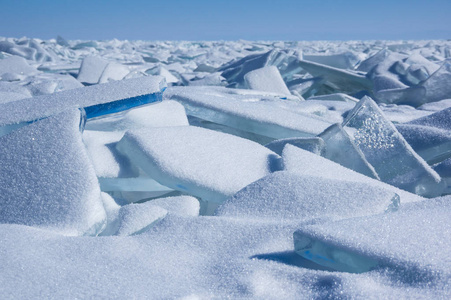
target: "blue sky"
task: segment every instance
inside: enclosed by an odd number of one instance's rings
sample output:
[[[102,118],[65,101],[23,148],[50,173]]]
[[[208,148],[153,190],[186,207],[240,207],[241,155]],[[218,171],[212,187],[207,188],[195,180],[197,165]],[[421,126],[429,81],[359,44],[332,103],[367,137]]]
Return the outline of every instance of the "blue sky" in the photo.
[[[407,0],[342,1],[338,0],[277,0],[272,1],[262,0],[237,1],[207,0],[161,0],[157,1],[131,0],[89,0],[40,0],[0,0],[0,36],[9,37],[19,37],[23,36],[50,39],[60,35],[67,39],[84,39],[173,40],[317,40],[408,39],[451,39],[451,0],[431,0],[427,1]]]

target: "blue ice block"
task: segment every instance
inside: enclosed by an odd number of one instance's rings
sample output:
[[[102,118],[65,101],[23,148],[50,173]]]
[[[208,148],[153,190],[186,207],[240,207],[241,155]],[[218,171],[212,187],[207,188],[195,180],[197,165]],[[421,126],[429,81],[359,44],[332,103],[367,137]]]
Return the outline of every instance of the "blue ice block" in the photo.
[[[85,108],[87,120],[109,114],[117,113],[129,109],[151,103],[157,102],[162,100],[162,93],[166,87],[166,83],[163,77],[157,76],[144,77],[112,82],[63,91],[48,95],[44,95],[20,100],[8,103],[0,104],[0,127],[9,126],[34,121],[57,114],[70,108]]]

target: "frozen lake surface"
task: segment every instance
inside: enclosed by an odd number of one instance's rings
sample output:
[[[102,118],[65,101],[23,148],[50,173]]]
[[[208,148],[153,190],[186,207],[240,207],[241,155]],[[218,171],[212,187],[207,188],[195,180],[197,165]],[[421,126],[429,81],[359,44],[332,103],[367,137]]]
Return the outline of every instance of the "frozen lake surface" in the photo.
[[[231,299],[291,299],[406,298],[449,299],[451,295],[451,42],[443,40],[417,41],[282,42],[94,41],[68,41],[61,37],[52,40],[0,38],[0,299],[72,298]]]

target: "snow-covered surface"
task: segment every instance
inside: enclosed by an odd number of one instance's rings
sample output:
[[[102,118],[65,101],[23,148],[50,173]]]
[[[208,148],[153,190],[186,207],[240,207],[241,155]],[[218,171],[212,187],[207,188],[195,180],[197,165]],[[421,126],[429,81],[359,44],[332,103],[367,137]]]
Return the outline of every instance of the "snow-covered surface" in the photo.
[[[424,194],[422,184],[408,192],[392,185],[397,181],[417,182],[424,169],[442,184],[425,196],[451,194],[451,93],[451,41],[250,42],[246,41],[226,42],[68,41],[61,37],[52,40],[0,38],[0,299],[74,298],[231,299],[403,299],[407,298],[450,299],[450,196],[428,199],[412,193]],[[379,177],[380,170],[403,167],[388,141],[402,134],[407,155],[420,160],[407,172]],[[123,106],[124,111],[109,109],[124,100],[151,94],[163,102],[146,106],[146,101]],[[383,118],[355,112],[367,103],[366,95],[375,101]],[[100,104],[104,115],[86,118],[78,108]],[[340,129],[333,132],[349,139],[343,146],[326,139],[326,128]],[[375,135],[355,136],[355,132],[383,132],[385,136]],[[346,127],[349,119],[357,114],[361,123]],[[365,176],[356,158],[371,171]],[[389,153],[386,161],[373,159]],[[357,147],[363,143],[369,147],[363,151]],[[377,147],[383,143],[390,151]]]

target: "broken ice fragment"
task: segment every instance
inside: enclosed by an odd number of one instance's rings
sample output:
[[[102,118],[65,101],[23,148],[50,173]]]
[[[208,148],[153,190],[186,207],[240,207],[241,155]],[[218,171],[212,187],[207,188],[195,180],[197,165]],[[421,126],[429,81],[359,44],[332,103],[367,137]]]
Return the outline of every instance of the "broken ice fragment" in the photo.
[[[58,92],[53,94],[37,96],[8,103],[0,104],[0,110],[3,112],[0,115],[0,126],[15,124],[34,121],[43,118],[59,113],[69,108],[85,108],[88,119],[105,115],[119,112],[142,105],[160,101],[162,100],[162,93],[166,86],[163,78],[156,76],[148,77],[144,77],[113,82]]]
[[[79,129],[80,113],[79,109],[72,109],[48,118],[37,121],[0,138],[0,223],[7,223],[20,224],[45,228],[69,235],[98,234],[104,225],[106,217],[100,195],[100,190],[95,173],[85,149]]]
[[[291,95],[291,94],[282,78],[278,69],[274,66],[270,66],[251,71],[247,73],[244,77],[247,86],[251,89],[270,92]]]
[[[370,97],[364,97],[360,101],[348,115],[346,119],[343,123],[343,127],[364,155],[366,160],[373,166],[379,177],[383,181],[406,190],[424,196],[431,197],[440,196],[444,187],[439,175],[419,156],[405,140],[392,123],[386,119],[382,112],[375,102]]]
[[[325,149],[322,156],[331,160],[343,166],[370,177],[372,178],[379,179],[379,177],[371,164],[366,160],[364,155],[361,151],[342,127],[340,124],[333,124],[317,137],[321,138],[325,143]]]

